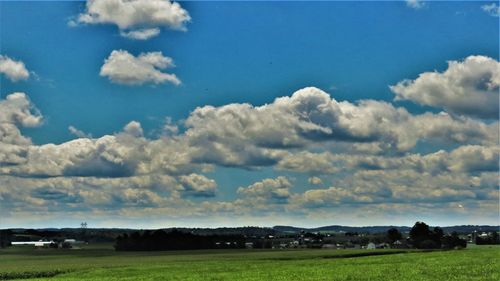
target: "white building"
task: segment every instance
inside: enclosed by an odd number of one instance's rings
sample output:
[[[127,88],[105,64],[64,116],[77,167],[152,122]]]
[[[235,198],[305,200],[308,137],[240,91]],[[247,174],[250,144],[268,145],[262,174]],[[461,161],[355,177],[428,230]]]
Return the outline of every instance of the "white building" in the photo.
[[[40,247],[49,246],[50,244],[54,244],[54,241],[24,241],[20,242],[11,242],[12,245],[32,245],[36,247]]]

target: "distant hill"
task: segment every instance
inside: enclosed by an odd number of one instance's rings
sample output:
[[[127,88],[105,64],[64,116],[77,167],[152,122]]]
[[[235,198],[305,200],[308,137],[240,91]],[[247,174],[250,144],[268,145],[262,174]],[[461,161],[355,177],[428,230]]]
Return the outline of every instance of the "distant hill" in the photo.
[[[311,228],[306,228],[291,226],[278,225],[271,228],[267,227],[231,227],[209,228],[162,228],[168,232],[174,229],[182,232],[200,235],[244,235],[248,237],[260,237],[270,235],[291,234],[300,233],[301,231],[308,232],[324,232],[342,233],[349,232],[368,233],[372,234],[385,232],[389,229],[394,227],[403,233],[408,233],[412,227],[404,226],[350,226],[334,225]],[[14,228],[9,230],[16,235],[30,235],[40,237],[71,237],[93,241],[113,241],[119,235],[136,231],[144,231],[147,229],[113,228],[89,228],[85,230],[85,237],[82,236],[82,229],[78,228],[50,228],[32,229]],[[442,228],[447,234],[455,231],[463,234],[475,232],[473,231],[482,232],[500,231],[500,226],[482,225],[461,225],[457,226],[447,226]]]
[[[278,232],[285,233],[297,233],[302,231],[309,232],[347,232],[370,233],[378,233],[385,232],[392,227],[397,228],[401,232],[409,232],[412,227],[404,226],[363,226],[359,227],[351,226],[334,225],[312,228],[305,228],[290,226],[279,226],[279,225],[272,228]],[[470,233],[476,231],[480,232],[499,231],[500,226],[482,225],[460,225],[458,226],[451,226],[441,227],[445,232],[450,233],[454,231],[461,233]]]

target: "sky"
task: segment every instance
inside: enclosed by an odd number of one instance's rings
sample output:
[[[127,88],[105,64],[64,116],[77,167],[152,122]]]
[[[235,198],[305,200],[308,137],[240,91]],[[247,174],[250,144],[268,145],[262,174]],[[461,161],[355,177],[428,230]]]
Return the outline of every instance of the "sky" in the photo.
[[[240,2],[145,0],[92,0],[84,1],[0,1],[0,213],[0,227],[78,227],[83,220],[91,227],[134,227],[138,228],[294,225],[298,226],[347,225],[412,225],[418,219],[432,225],[499,224],[499,5],[493,1],[288,2],[284,1]]]

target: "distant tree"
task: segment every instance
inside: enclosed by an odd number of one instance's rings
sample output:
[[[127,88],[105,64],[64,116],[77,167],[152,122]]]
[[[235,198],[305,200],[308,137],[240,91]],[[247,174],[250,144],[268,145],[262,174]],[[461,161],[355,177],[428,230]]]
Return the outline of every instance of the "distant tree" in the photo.
[[[494,231],[486,237],[482,237],[478,236],[476,237],[475,242],[477,245],[493,245],[500,244],[499,234],[495,231]]]
[[[423,222],[416,222],[410,231],[409,236],[411,244],[416,248],[425,249],[432,249],[441,248],[442,243],[442,239],[444,235],[443,231],[440,227],[436,227],[431,231],[428,225]]]
[[[12,231],[8,229],[6,230],[0,230],[0,248],[3,248],[8,246],[11,244],[12,236]]]
[[[494,245],[495,244],[500,244],[500,241],[498,232],[494,231],[493,233],[492,231],[491,239]]]
[[[430,237],[430,233],[429,226],[423,222],[416,222],[414,226],[410,229],[409,236],[410,240],[414,247],[419,248],[421,248],[421,245],[423,241],[427,240],[431,240]],[[426,246],[428,246],[428,241]]]
[[[398,240],[400,240],[402,239],[402,235],[398,229],[396,228],[390,228],[387,232],[387,238],[391,244]]]
[[[439,248],[439,246],[435,241],[430,239],[426,239],[426,240],[421,241],[418,246],[419,249],[434,249]]]
[[[468,247],[467,246],[467,241],[463,239],[460,238],[457,232],[453,232],[449,235],[445,235],[442,239],[442,248],[445,249],[464,248]]]
[[[442,240],[444,236],[444,231],[439,227],[435,227],[431,233],[430,232],[430,237],[436,244],[436,248],[441,248],[442,242]]]

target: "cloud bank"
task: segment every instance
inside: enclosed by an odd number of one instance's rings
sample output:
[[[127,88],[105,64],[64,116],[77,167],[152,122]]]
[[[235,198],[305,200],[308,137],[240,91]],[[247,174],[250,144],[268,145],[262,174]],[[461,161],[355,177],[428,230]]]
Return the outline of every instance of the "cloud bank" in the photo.
[[[431,105],[443,108],[443,112],[414,114],[405,109],[384,101],[362,100],[356,102],[340,101],[319,88],[307,87],[260,106],[242,103],[197,107],[176,127],[168,117],[156,137],[148,138],[140,122],[130,121],[118,132],[97,137],[90,136],[73,127],[69,129],[77,138],[61,143],[35,144],[21,132],[24,127],[41,127],[45,118],[25,93],[13,93],[0,100],[0,210],[7,222],[34,213],[48,217],[63,213],[68,217],[77,218],[91,213],[96,217],[110,219],[121,217],[140,220],[146,216],[152,219],[232,218],[277,221],[292,217],[300,217],[320,222],[331,214],[352,219],[394,216],[406,217],[408,210],[422,218],[437,209],[453,214],[466,211],[470,216],[490,216],[498,211],[499,142],[498,121],[488,115],[479,117],[476,111],[458,109],[449,100],[464,104],[460,99],[478,99],[482,105],[482,95],[488,97],[494,87],[497,63],[489,58],[474,56],[463,61],[450,63],[448,70],[430,75],[435,79],[450,83],[438,91],[441,99]],[[277,175],[255,180],[247,185],[222,186],[209,174],[221,167],[248,171],[263,170]],[[426,100],[426,91],[409,91],[414,87],[426,89],[432,85],[423,73],[414,81],[401,83],[400,95],[417,100]],[[160,55],[149,53],[137,56],[145,63],[166,65],[170,62]]]

